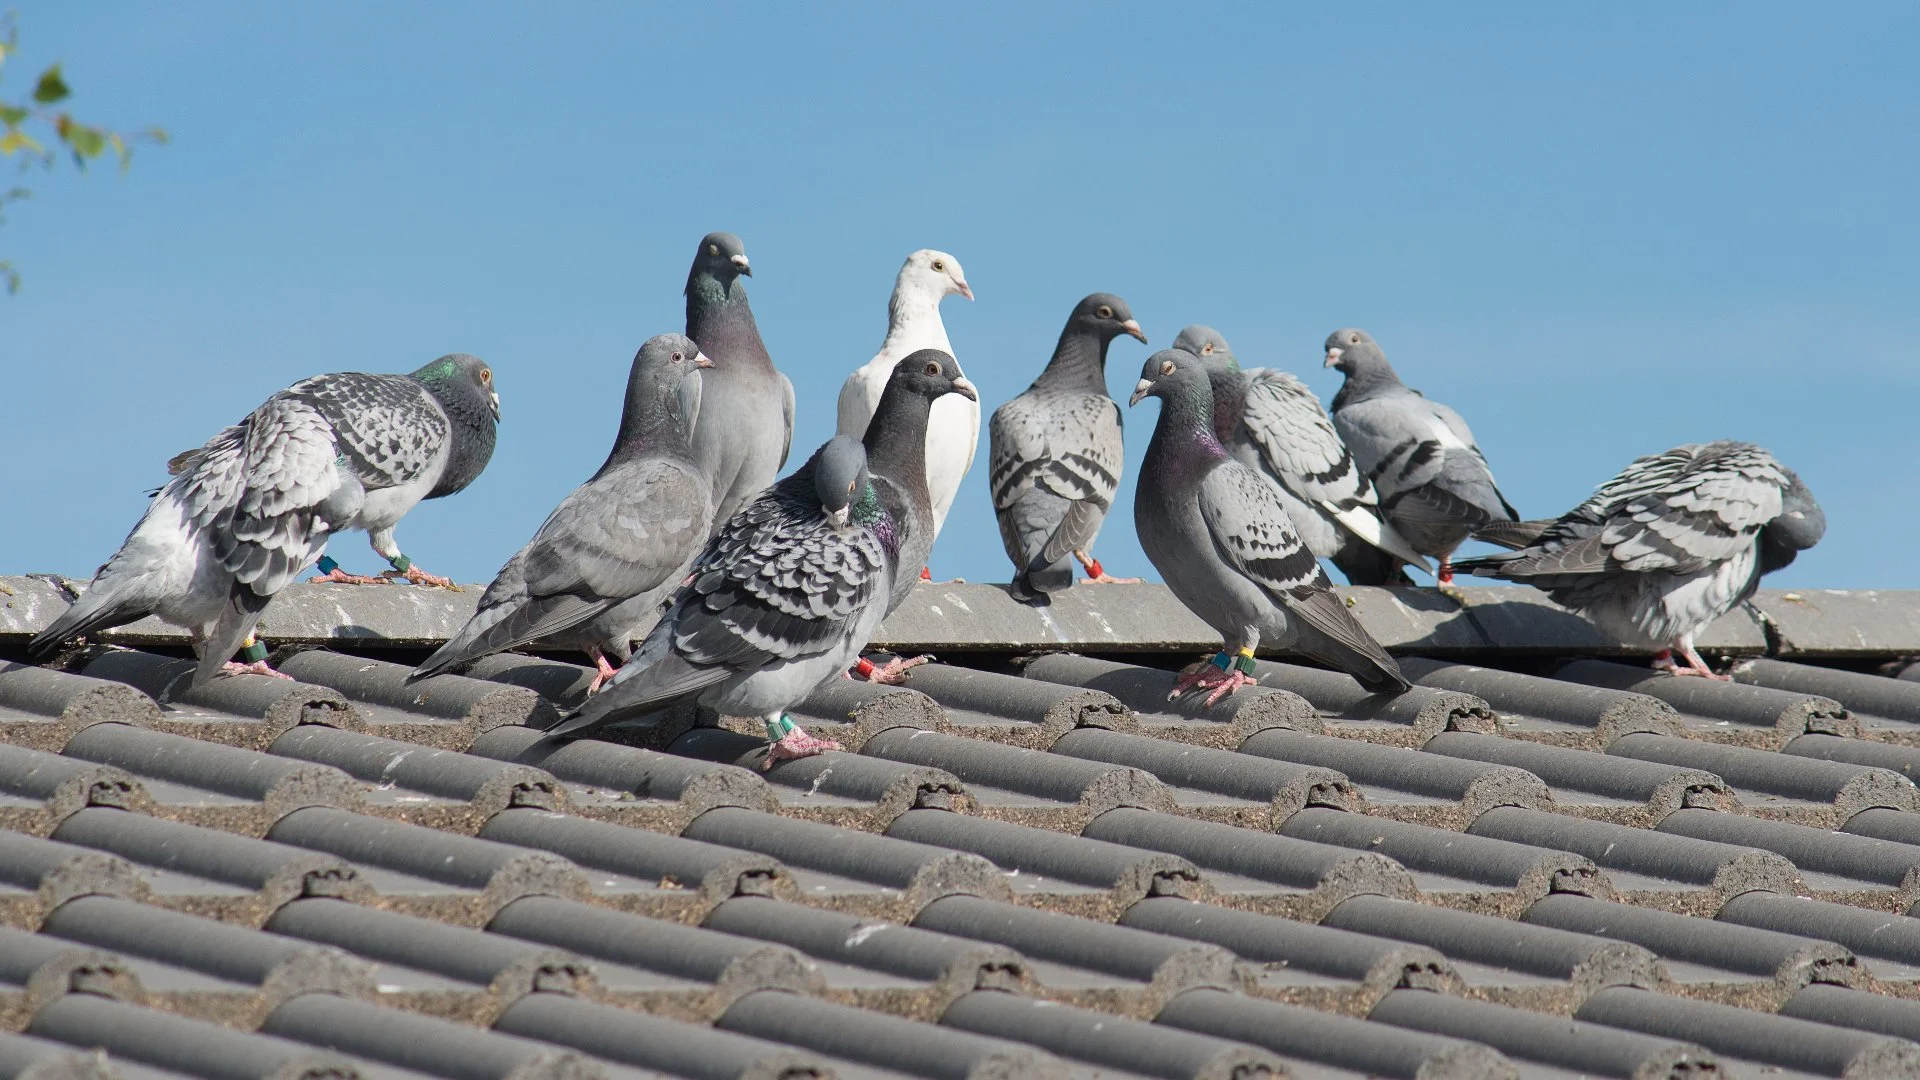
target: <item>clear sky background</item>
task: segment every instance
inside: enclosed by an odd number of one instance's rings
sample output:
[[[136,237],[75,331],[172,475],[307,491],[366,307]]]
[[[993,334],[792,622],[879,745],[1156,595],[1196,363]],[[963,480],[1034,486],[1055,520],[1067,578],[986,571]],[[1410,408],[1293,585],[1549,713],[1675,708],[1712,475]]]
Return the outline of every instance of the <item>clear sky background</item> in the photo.
[[[1027,387],[1078,297],[1102,289],[1126,297],[1157,348],[1192,321],[1219,327],[1245,363],[1291,368],[1330,401],[1339,376],[1320,367],[1322,339],[1341,325],[1370,329],[1408,382],[1466,415],[1510,500],[1527,516],[1557,515],[1637,455],[1719,436],[1759,441],[1800,472],[1829,512],[1829,536],[1773,584],[1920,588],[1913,559],[1920,237],[1913,201],[1920,164],[1920,8],[1895,4],[1372,5],[1361,11],[1289,5],[259,4],[16,0],[23,48],[0,87],[17,98],[44,63],[64,60],[79,117],[125,128],[164,125],[173,145],[141,150],[131,171],[29,173],[34,198],[8,208],[0,250],[25,276],[19,295],[0,299],[0,571],[89,574],[122,540],[174,452],[198,444],[286,384],[326,370],[406,371],[450,350],[474,352],[494,364],[506,413],[493,465],[464,495],[423,505],[399,527],[401,546],[428,570],[483,581],[605,457],[633,350],[650,334],[683,328],[682,284],[699,236],[716,228],[740,233],[753,261],[752,302],[770,351],[799,389],[794,465],[831,433],[838,384],[880,345],[890,282],[907,251],[929,245],[959,256],[979,301],[947,300],[949,333],[988,410]],[[1004,582],[1009,571],[991,517],[981,453],[933,557],[935,574]],[[1112,573],[1153,575],[1134,539],[1130,493],[1158,405],[1128,411],[1129,474],[1096,549]],[[1111,349],[1108,383],[1123,400],[1150,349],[1124,338]],[[382,566],[357,534],[331,546],[350,571]]]

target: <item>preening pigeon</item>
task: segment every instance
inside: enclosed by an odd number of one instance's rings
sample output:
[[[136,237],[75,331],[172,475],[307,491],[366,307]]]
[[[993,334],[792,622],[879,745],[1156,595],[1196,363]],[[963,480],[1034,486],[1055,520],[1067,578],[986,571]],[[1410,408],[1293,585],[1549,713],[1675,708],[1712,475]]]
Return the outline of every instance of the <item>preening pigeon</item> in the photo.
[[[1104,369],[1109,343],[1122,332],[1145,342],[1146,337],[1123,300],[1111,294],[1095,293],[1078,302],[1063,330],[1049,364],[1028,390],[995,410],[989,423],[991,493],[1005,549],[1014,565],[1011,593],[1017,599],[1040,603],[1073,584],[1070,557],[1081,561],[1091,581],[1113,582],[1089,552],[1117,488],[1123,464],[1122,421],[1119,405],[1107,394]]]
[[[1360,471],[1317,397],[1293,374],[1270,368],[1242,369],[1224,338],[1209,326],[1195,325],[1183,329],[1172,346],[1198,356],[1208,372],[1213,392],[1215,435],[1233,457],[1275,481],[1290,522],[1315,556],[1331,560],[1354,585],[1411,584],[1399,567],[1408,563],[1430,573],[1432,568],[1382,516],[1375,487]]]
[[[633,639],[649,630],[705,540],[712,515],[709,482],[694,461],[689,439],[700,404],[700,369],[713,366],[688,337],[668,333],[646,341],[633,359],[618,436],[605,464],[551,513],[532,540],[509,560],[481,598],[475,616],[411,674],[416,680],[490,654],[535,643],[579,649],[591,655],[599,670],[588,692],[596,692],[615,670],[608,657],[622,664],[631,656]]]
[[[792,383],[774,367],[756,326],[742,277],[751,276],[751,266],[738,237],[718,231],[702,239],[686,284],[686,334],[715,365],[702,376],[702,411],[693,433],[694,454],[712,485],[715,531],[773,480],[788,458],[793,432],[795,400]]]
[[[931,402],[946,393],[975,394],[949,357],[929,350],[913,354],[897,366],[864,442],[871,477],[839,526],[837,508],[823,502],[822,491],[832,497],[846,471],[831,442],[800,468],[762,493],[709,540],[673,604],[636,654],[606,687],[550,730],[575,737],[605,724],[645,716],[689,699],[727,715],[762,716],[771,743],[766,763],[837,748],[795,726],[785,711],[851,664],[881,623],[900,575],[911,573],[915,508],[927,506],[922,461]],[[817,478],[824,467],[834,469],[835,478],[824,484]]]
[[[1177,598],[1222,635],[1225,648],[1210,661],[1188,669],[1176,683],[1174,696],[1194,687],[1209,690],[1208,705],[1256,680],[1251,675],[1255,652],[1263,642],[1322,660],[1354,676],[1369,692],[1398,693],[1409,686],[1392,657],[1360,626],[1290,522],[1275,485],[1227,452],[1216,436],[1209,374],[1200,359],[1181,349],[1165,349],[1148,359],[1129,403],[1154,395],[1163,405],[1136,485],[1135,526],[1143,548]]]
[[[1719,616],[1753,596],[1763,574],[1785,567],[1822,538],[1826,517],[1802,481],[1764,449],[1739,441],[1687,445],[1636,460],[1579,506],[1552,522],[1533,523],[1538,533],[1518,551],[1460,561],[1460,571],[1532,585],[1625,643],[1662,649],[1653,665],[1677,675],[1715,676],[1694,648],[1695,635]],[[1506,529],[1499,537],[1519,542],[1535,529]]]
[[[926,248],[912,253],[899,272],[888,306],[889,327],[879,353],[845,380],[838,401],[838,435],[861,439],[897,362],[919,349],[934,349],[954,355],[940,312],[941,300],[954,294],[974,299],[960,264],[951,254]],[[933,531],[939,532],[976,451],[981,419],[979,403],[959,395],[950,395],[935,402],[927,433],[927,480],[933,513]]]
[[[1437,558],[1439,584],[1449,586],[1452,580],[1451,554],[1467,537],[1490,522],[1519,519],[1497,488],[1485,459],[1465,421],[1453,410],[1405,386],[1371,337],[1359,329],[1341,329],[1326,338],[1326,365],[1344,372],[1345,382],[1333,401],[1333,422],[1359,466],[1376,488],[1386,520],[1420,553]]]
[[[312,377],[275,394],[237,424],[169,463],[172,474],[119,550],[100,568],[87,592],[29,644],[39,656],[78,636],[128,623],[151,614],[188,631],[200,656],[195,687],[224,669],[270,675],[265,648],[251,638],[253,629],[268,601],[322,551],[331,535],[355,527],[369,530],[374,548],[402,572],[427,581],[393,543],[393,526],[420,500],[458,493],[477,477],[492,456],[499,405],[490,368],[476,357],[452,353],[408,375],[334,374]],[[227,662],[244,644],[247,665]]]
[[[837,435],[817,451],[814,460],[815,495],[829,520],[836,528],[844,529],[848,527],[854,505],[861,497],[870,481],[865,445],[859,438]]]

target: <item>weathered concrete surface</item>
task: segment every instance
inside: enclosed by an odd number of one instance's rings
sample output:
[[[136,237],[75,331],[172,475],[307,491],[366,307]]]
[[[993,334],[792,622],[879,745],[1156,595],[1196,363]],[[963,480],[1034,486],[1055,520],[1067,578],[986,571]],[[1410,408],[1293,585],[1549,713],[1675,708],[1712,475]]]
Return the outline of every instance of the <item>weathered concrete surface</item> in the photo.
[[[1042,609],[1017,603],[997,584],[922,584],[883,627],[874,645],[906,651],[975,650],[1001,651],[1190,652],[1216,648],[1219,639],[1160,585],[1078,585]],[[1425,589],[1342,588],[1363,625],[1391,650],[1441,657],[1489,652],[1604,655],[1630,652],[1531,589],[1512,587],[1465,588],[1467,607]],[[471,615],[481,587],[469,586],[462,592],[402,585],[361,586],[300,584],[278,595],[262,618],[262,635],[276,644],[308,643],[419,648],[441,642]],[[1816,657],[1920,655],[1920,591],[1763,590],[1755,602],[1776,621],[1784,655]],[[63,611],[68,600],[58,585],[44,578],[0,577],[0,644],[17,646]],[[1699,645],[1712,653],[1759,654],[1767,650],[1764,630],[1747,612],[1738,609],[1707,629]],[[101,640],[131,645],[184,644],[184,633],[149,618],[100,636]]]

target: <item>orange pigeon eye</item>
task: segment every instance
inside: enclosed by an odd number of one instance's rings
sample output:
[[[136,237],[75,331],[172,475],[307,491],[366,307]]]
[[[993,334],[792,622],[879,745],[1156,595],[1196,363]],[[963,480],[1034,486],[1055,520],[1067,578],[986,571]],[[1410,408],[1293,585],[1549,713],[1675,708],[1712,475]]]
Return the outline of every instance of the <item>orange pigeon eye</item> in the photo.
[[[1174,362],[1170,361],[1163,361],[1161,368],[1161,374],[1164,376],[1171,376],[1176,370],[1176,366]]]

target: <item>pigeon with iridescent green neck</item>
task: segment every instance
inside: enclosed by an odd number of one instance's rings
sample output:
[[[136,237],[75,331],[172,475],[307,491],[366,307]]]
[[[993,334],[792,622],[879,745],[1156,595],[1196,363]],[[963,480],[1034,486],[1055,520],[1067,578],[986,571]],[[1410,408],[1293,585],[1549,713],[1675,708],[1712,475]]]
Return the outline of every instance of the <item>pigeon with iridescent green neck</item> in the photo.
[[[838,747],[795,726],[785,712],[852,664],[883,620],[901,574],[917,571],[928,511],[923,460],[927,421],[933,400],[948,393],[975,394],[950,357],[928,349],[899,363],[864,439],[869,478],[858,498],[841,501],[841,477],[859,478],[857,463],[849,469],[830,443],[792,474],[767,489],[719,528],[694,564],[692,576],[636,654],[601,691],[550,729],[556,735],[580,736],[604,725],[647,718],[677,703],[692,701],[725,715],[761,717],[771,742],[765,765]],[[833,473],[822,481],[823,462]]]
[[[1224,338],[1211,327],[1193,324],[1178,334],[1173,346],[1198,356],[1209,372],[1215,403],[1215,432],[1221,443],[1235,457],[1275,482],[1290,519],[1312,553],[1337,565],[1353,585],[1411,584],[1399,567],[1410,564],[1430,573],[1433,569],[1382,516],[1374,485],[1360,471],[1318,399],[1306,385],[1289,372],[1267,368],[1242,369]]]
[[[578,649],[591,655],[599,671],[587,691],[592,694],[615,673],[614,662],[624,663],[632,653],[632,641],[649,631],[705,539],[711,513],[710,490],[688,442],[701,399],[700,370],[712,366],[688,337],[665,333],[647,341],[632,360],[618,436],[604,465],[550,514],[533,539],[510,559],[486,590],[470,620],[409,676],[421,679],[490,654],[531,645]]]
[[[1166,349],[1148,359],[1130,401],[1136,405],[1149,396],[1161,398],[1161,410],[1137,483],[1135,499],[1136,530],[1142,547],[1178,600],[1223,636],[1224,648],[1212,661],[1189,668],[1176,683],[1174,696],[1193,688],[1210,691],[1207,704],[1257,681],[1252,675],[1255,652],[1264,645],[1304,654],[1347,672],[1372,693],[1399,693],[1410,686],[1392,657],[1362,627],[1332,588],[1317,560],[1292,527],[1273,482],[1226,452],[1215,433],[1210,377],[1200,359],[1181,349]]]
[[[475,357],[454,353],[407,375],[333,374],[309,378],[272,396],[243,420],[168,463],[172,475],[118,551],[103,565],[82,597],[31,642],[30,650],[40,656],[70,640],[152,615],[187,630],[200,659],[192,683],[199,686],[223,671],[275,675],[252,631],[268,601],[321,553],[333,534],[356,527],[370,531],[376,550],[426,581],[393,544],[392,528],[418,501],[461,491],[482,471],[491,456],[499,405],[490,368]],[[246,664],[228,662],[244,645]]]

